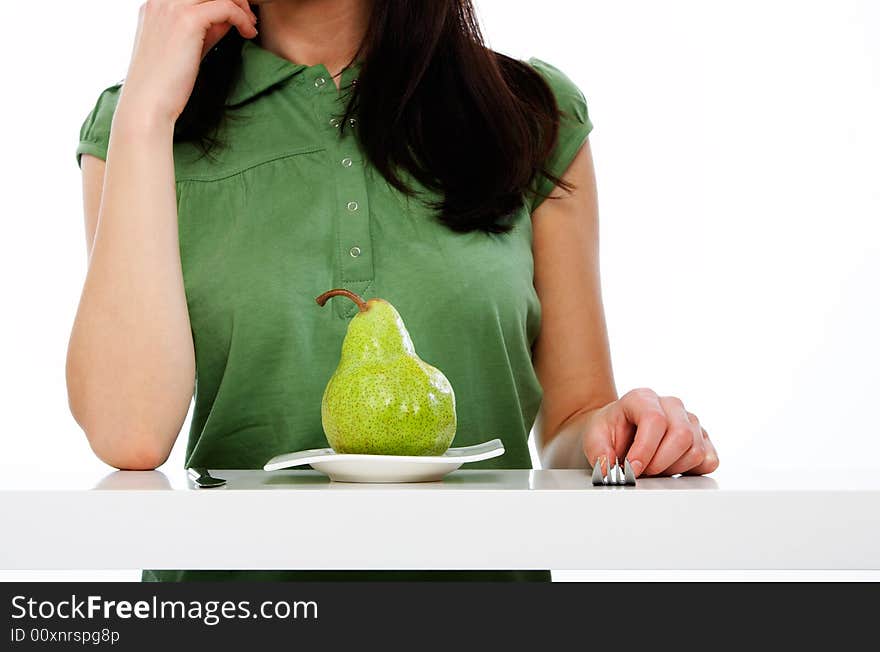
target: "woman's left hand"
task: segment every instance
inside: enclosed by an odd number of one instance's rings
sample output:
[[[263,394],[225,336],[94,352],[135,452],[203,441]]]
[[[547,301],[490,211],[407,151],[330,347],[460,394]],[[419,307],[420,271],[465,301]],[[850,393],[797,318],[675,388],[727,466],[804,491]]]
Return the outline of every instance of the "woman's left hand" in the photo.
[[[636,476],[674,475],[681,473],[699,475],[713,472],[719,465],[718,455],[707,433],[693,413],[687,411],[682,401],[676,397],[658,396],[653,390],[641,388],[630,391],[619,399],[590,413],[583,439],[583,449],[591,465],[602,464],[603,473],[607,473],[607,462],[618,458],[622,465],[624,458],[628,459]]]

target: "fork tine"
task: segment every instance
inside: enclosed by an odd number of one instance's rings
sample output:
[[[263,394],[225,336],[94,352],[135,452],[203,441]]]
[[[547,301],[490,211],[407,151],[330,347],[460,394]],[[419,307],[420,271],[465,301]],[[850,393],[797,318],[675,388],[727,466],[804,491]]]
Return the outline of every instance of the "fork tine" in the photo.
[[[591,481],[594,486],[615,486],[636,485],[636,478],[628,459],[625,458],[623,465],[620,464],[619,458],[615,457],[613,465],[611,460],[607,460],[607,474],[603,476],[601,465],[598,461],[592,472]]]
[[[601,466],[601,462],[597,459],[596,465],[593,470],[592,476],[591,480],[593,485],[600,485],[604,484],[604,479],[602,473]]]
[[[628,459],[625,458],[624,465],[624,469],[625,485],[636,485],[636,479],[632,468]]]

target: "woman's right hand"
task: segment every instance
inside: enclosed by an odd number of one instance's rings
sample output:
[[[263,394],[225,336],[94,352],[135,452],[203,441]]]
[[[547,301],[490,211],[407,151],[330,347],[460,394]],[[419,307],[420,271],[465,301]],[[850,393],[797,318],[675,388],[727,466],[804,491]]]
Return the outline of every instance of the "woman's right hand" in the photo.
[[[191,94],[202,58],[230,29],[235,28],[245,38],[253,38],[258,33],[255,26],[257,19],[246,0],[148,0],[141,6],[137,32],[131,60],[120,100],[120,109],[133,111],[139,117],[173,124],[183,110]]]

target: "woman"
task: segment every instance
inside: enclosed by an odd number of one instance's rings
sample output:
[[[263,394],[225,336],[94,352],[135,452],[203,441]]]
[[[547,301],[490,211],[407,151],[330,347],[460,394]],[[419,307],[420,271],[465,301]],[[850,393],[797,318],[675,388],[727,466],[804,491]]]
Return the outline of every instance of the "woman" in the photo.
[[[277,453],[326,445],[320,422],[320,395],[334,368],[354,303],[339,301],[321,310],[313,298],[333,286],[387,299],[401,311],[421,357],[445,371],[459,397],[457,446],[500,435],[508,452],[485,467],[529,468],[527,438],[534,422],[543,467],[580,468],[627,456],[637,475],[703,474],[715,469],[719,460],[705,431],[680,400],[640,388],[617,398],[612,372],[599,284],[596,189],[588,138],[591,126],[583,94],[561,71],[539,60],[517,61],[484,47],[469,0],[284,0],[248,3],[244,0],[149,0],[143,7],[126,83],[105,90],[83,126],[78,152],[83,174],[89,267],[69,346],[67,370],[71,410],[99,458],[120,469],[153,469],[166,461],[195,392],[195,406],[186,454],[188,467],[257,468]],[[145,579],[353,578],[349,573],[144,571]],[[382,578],[548,578],[547,573],[402,573]]]

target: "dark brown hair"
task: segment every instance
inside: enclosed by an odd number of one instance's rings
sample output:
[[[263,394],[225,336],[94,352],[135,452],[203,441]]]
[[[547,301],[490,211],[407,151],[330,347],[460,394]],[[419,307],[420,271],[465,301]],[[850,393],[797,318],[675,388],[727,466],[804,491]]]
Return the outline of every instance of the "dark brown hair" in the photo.
[[[418,193],[401,176],[407,175],[442,199],[430,203],[442,223],[455,231],[505,232],[510,228],[512,215],[532,191],[533,181],[541,174],[566,188],[572,188],[543,168],[559,136],[559,113],[553,92],[541,76],[529,64],[488,49],[483,40],[471,0],[375,0],[361,53],[362,64],[357,83],[352,87],[341,129],[355,113],[358,119],[357,135],[371,164],[398,190],[412,196]],[[197,142],[206,152],[222,144],[215,138],[224,116],[224,103],[240,67],[242,38],[232,29],[203,60],[192,95],[176,125],[176,140]]]

